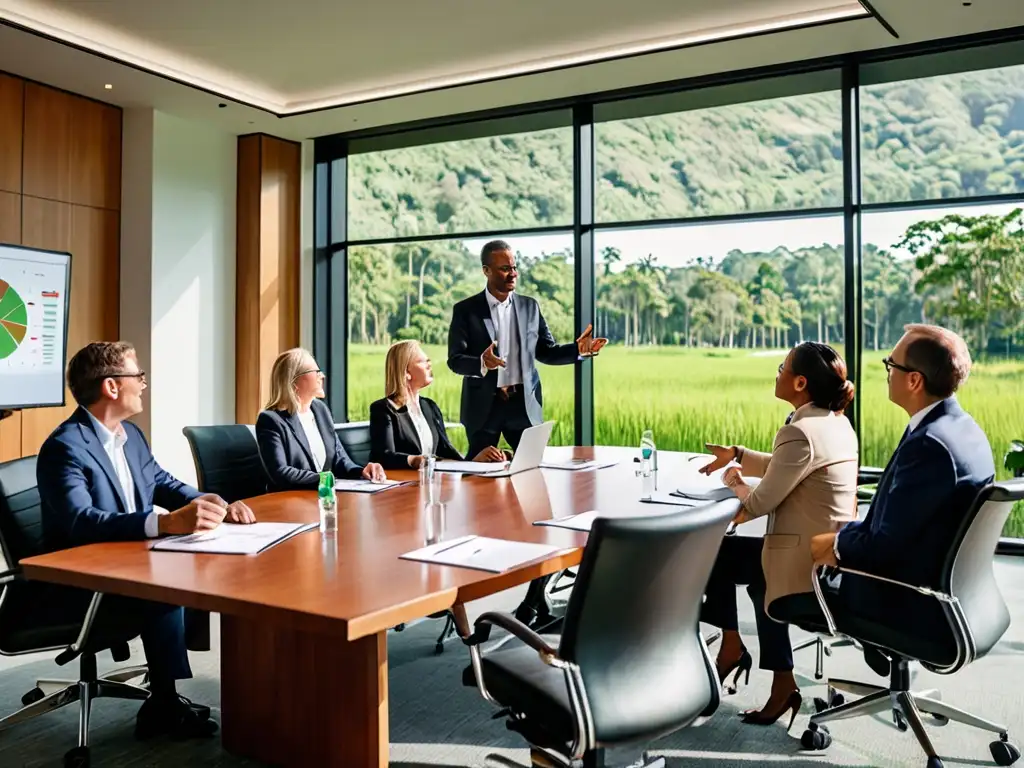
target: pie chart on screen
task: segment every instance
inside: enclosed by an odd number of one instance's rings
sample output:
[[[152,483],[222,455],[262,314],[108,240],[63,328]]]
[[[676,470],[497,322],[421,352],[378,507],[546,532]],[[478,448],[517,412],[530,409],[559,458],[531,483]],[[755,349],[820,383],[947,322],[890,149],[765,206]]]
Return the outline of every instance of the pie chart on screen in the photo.
[[[28,315],[25,303],[16,291],[5,281],[0,278],[0,361],[12,355],[18,348],[26,337],[28,324]]]

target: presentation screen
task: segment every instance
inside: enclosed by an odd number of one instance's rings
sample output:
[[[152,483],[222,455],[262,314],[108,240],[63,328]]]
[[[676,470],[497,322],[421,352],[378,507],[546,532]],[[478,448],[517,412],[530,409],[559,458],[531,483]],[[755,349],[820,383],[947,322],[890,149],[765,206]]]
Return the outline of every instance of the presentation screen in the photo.
[[[0,244],[0,408],[11,409],[63,405],[65,400],[64,376],[67,346],[66,338],[70,279],[70,254]]]

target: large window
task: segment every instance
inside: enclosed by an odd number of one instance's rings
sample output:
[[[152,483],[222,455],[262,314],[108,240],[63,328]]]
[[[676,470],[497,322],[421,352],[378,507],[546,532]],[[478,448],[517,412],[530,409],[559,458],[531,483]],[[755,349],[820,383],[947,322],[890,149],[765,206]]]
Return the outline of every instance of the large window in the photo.
[[[431,359],[435,381],[424,394],[438,403],[448,423],[458,423],[462,378],[447,368],[447,339],[453,304],[484,289],[485,279],[481,271],[480,250],[486,240],[421,241],[387,245],[352,246],[348,256],[348,418],[352,421],[367,420],[370,403],[384,396],[384,360],[390,342],[405,339],[419,339]],[[546,321],[558,343],[573,341],[574,269],[571,234],[504,237],[516,251],[520,275],[517,292],[537,298]],[[574,443],[574,391],[572,367],[541,367],[545,418],[557,420],[551,443],[562,445]],[[463,451],[468,447],[461,429],[452,432],[453,442]]]
[[[834,217],[757,221],[602,232],[597,239],[597,328],[611,340],[595,368],[595,441],[602,444],[634,445],[644,429],[653,429],[657,446],[672,450],[701,451],[706,441],[740,444],[767,451],[789,408],[773,397],[775,374],[789,347],[806,339],[833,344],[843,354],[844,330],[843,220]]]
[[[430,392],[452,424],[459,419],[460,380],[446,368],[446,341],[453,303],[483,289],[478,250],[487,239],[506,238],[520,255],[520,293],[536,296],[558,341],[569,342],[592,317],[596,333],[611,340],[599,357],[575,367],[542,367],[545,416],[557,420],[554,443],[571,444],[578,434],[599,444],[635,445],[646,428],[665,449],[699,450],[711,439],[768,448],[788,409],[772,395],[777,367],[791,346],[808,338],[833,345],[845,358],[859,344],[855,360],[846,359],[858,385],[854,413],[864,465],[886,464],[908,418],[888,401],[883,359],[909,322],[934,322],[958,330],[971,346],[975,369],[958,398],[987,432],[1000,477],[1011,440],[1024,439],[1024,217],[1024,146],[1024,42],[1024,38],[905,57],[876,53],[838,69],[832,60],[772,74],[736,73],[673,90],[653,87],[641,94],[583,97],[571,107],[525,109],[520,113],[401,127],[372,136],[355,134],[318,145],[318,193],[335,207],[318,218],[317,309],[320,351],[332,350],[333,398],[346,398],[349,419],[365,420],[369,402],[383,396],[383,354],[395,339],[420,338],[434,361],[436,380]],[[1005,532],[1024,539],[1024,508],[1015,511]],[[347,317],[339,317],[331,302],[344,293]]]
[[[863,423],[861,431],[862,462],[880,467],[888,460],[906,425],[908,415],[888,401],[886,377],[881,361],[902,334],[904,324],[911,322],[934,322],[958,331],[970,344],[973,361],[972,373],[957,398],[984,430],[992,446],[998,477],[1008,476],[1002,465],[1011,441],[1024,435],[1024,293],[1024,230],[1021,207],[1009,204],[996,206],[963,206],[866,214],[863,223],[864,345],[861,388]],[[1024,507],[1016,509],[1006,528],[1007,535],[1024,538]]]
[[[349,237],[355,240],[400,238],[414,236],[572,225],[573,166],[571,128],[558,129],[463,140],[354,155],[349,161]]]
[[[967,197],[1024,192],[1024,65],[867,86],[861,89],[862,157],[864,200],[869,203]]]
[[[758,212],[836,207],[842,205],[842,123],[839,91],[832,91],[601,123],[595,127],[597,172],[596,205],[599,222],[654,220]]]

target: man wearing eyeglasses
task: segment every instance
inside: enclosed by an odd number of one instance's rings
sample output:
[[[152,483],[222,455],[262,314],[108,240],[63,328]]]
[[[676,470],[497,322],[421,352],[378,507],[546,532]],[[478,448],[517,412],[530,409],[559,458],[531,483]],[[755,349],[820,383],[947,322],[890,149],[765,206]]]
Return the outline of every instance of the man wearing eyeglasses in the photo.
[[[497,447],[502,435],[515,450],[525,429],[543,422],[541,381],[536,362],[552,365],[570,365],[597,354],[608,340],[593,337],[591,324],[574,343],[557,344],[546,323],[537,300],[515,293],[518,275],[515,255],[507,241],[495,240],[484,245],[481,252],[482,269],[487,281],[485,290],[454,305],[448,339],[448,367],[463,378],[460,419],[466,429],[469,445],[466,456],[475,456],[488,447]],[[544,592],[545,578],[533,582],[517,617],[536,626],[549,622]]]
[[[944,558],[979,491],[992,481],[996,472],[989,440],[974,419],[959,405],[955,393],[968,377],[972,362],[965,340],[955,333],[937,326],[917,324],[906,326],[904,335],[884,362],[887,371],[889,399],[908,413],[909,423],[881,478],[865,519],[847,524],[838,534],[819,534],[810,541],[815,563],[867,572],[918,586],[937,588]],[[905,610],[906,603],[895,605],[878,592],[877,582],[852,577],[839,587],[843,604]]]
[[[254,523],[253,512],[242,502],[228,504],[216,494],[205,494],[173,477],[157,463],[140,428],[126,420],[143,411],[142,394],[147,387],[145,372],[140,370],[133,346],[124,342],[90,342],[71,359],[67,371],[67,383],[79,408],[46,439],[37,459],[37,481],[41,501],[44,544],[53,550],[97,542],[141,540],[167,534],[184,534],[212,530],[225,520],[237,523]],[[105,595],[89,635],[126,640],[141,634],[147,660],[151,693],[138,712],[135,734],[140,740],[163,734],[181,738],[213,735],[218,725],[209,718],[209,707],[197,706],[177,694],[175,680],[191,678],[186,644],[184,614],[181,607]],[[81,620],[89,594],[63,589],[60,609]],[[157,512],[156,505],[171,511]]]
[[[574,343],[556,344],[535,298],[515,294],[518,275],[515,255],[507,241],[495,240],[484,245],[481,252],[482,269],[487,281],[485,290],[458,303],[454,307],[448,342],[448,367],[463,378],[460,418],[466,429],[469,442],[468,456],[474,456],[488,446],[497,447],[501,435],[515,450],[525,429],[543,422],[541,380],[535,364],[570,365],[598,353],[608,340],[594,337],[590,325]]]

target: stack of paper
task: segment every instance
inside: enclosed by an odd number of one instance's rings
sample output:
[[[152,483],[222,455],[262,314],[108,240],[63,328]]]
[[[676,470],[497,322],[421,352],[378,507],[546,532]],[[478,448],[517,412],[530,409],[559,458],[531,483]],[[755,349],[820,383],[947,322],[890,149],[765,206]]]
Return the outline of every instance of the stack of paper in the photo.
[[[572,530],[589,532],[592,528],[594,521],[599,517],[608,517],[608,515],[602,515],[598,510],[594,510],[560,518],[535,521],[533,525],[563,528]]]
[[[224,523],[211,531],[163,539],[153,543],[151,549],[157,551],[172,551],[217,554],[257,554],[295,535],[318,527],[318,523],[305,524],[266,522],[258,522],[251,525]]]
[[[410,484],[410,481],[398,481],[394,480],[374,481],[359,478],[361,479],[335,479],[334,484],[334,488],[336,492],[343,492],[366,493],[370,494],[388,490],[395,487],[403,485]]]
[[[454,473],[477,474],[486,474],[499,472],[508,468],[508,462],[486,462],[443,460],[435,462],[435,471]]]
[[[500,573],[530,562],[552,556],[563,548],[549,545],[497,539],[470,535],[453,540],[432,545],[401,555],[401,559],[406,559]]]
[[[614,466],[617,462],[613,461],[605,461],[578,459],[571,459],[563,461],[543,461],[540,465],[542,468],[575,471],[597,469]]]
[[[707,475],[696,473],[687,477],[684,482],[672,495],[687,499],[707,501],[720,501],[735,496],[733,490],[723,484],[722,478],[727,467]]]

